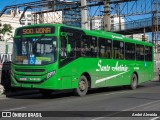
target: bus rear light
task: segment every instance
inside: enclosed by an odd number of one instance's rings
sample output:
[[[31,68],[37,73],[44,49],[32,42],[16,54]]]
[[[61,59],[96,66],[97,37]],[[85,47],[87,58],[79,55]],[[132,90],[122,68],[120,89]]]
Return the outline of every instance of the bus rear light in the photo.
[[[48,79],[54,75],[55,75],[56,71],[55,70],[53,71],[48,73],[47,75],[47,79]]]

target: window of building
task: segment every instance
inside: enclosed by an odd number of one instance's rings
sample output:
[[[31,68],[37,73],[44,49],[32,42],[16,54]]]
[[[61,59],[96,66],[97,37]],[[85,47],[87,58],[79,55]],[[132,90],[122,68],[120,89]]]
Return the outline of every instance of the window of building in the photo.
[[[27,14],[27,17],[31,17],[31,14]]]
[[[107,39],[103,38],[99,38],[99,57],[104,58],[112,58],[112,40]]]
[[[149,46],[145,46],[145,61],[152,61],[152,47]]]
[[[136,45],[136,60],[144,61],[144,46],[142,45]]]
[[[28,23],[28,25],[31,25],[31,23]]]
[[[126,41],[125,46],[125,59],[128,60],[135,60],[135,44],[131,43],[127,43]]]
[[[124,59],[124,42],[120,41],[118,41],[114,40],[113,43],[113,58],[118,59]]]
[[[112,18],[111,23],[114,23],[114,19],[113,20]]]

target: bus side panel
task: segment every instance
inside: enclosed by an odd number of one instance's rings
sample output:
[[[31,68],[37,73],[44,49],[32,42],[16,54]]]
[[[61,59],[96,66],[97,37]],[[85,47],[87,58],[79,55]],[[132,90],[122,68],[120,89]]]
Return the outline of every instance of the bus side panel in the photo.
[[[72,80],[71,78],[73,77],[69,76],[63,76],[61,80],[62,80],[62,87],[63,89],[67,89],[71,88],[71,84]]]
[[[104,72],[98,71],[99,67],[98,66],[99,58],[88,58],[82,57],[84,58],[80,58],[79,66],[80,74],[81,72],[80,76],[81,75],[84,73],[88,73],[90,75],[91,79],[91,88],[101,87],[105,87],[106,81],[103,81],[99,83],[96,83],[96,80],[104,78],[107,74],[108,73]]]
[[[140,82],[145,82],[153,79],[153,72],[150,71],[154,71],[154,67],[152,62],[144,62],[143,65],[142,69],[143,68],[142,72],[143,71],[141,74],[143,74],[139,76],[141,76]]]
[[[131,69],[133,68],[131,68],[129,63],[128,63],[123,60],[112,60],[111,64],[110,62],[111,69],[110,72],[109,70],[110,74],[111,79],[108,79],[107,82],[106,86],[115,86],[126,85],[130,84],[130,77]],[[122,68],[119,67],[124,67]],[[123,69],[126,68],[125,70]]]
[[[97,66],[92,70],[96,70],[95,71],[91,71],[92,76],[95,76],[93,77],[92,78],[92,88],[99,87],[113,86],[126,85],[130,84],[131,71],[129,66],[128,65],[130,64],[125,64],[123,64],[127,62],[125,62],[120,60],[106,59],[99,59],[97,62],[96,60],[94,65],[93,63],[91,64],[91,68],[93,68],[93,66]],[[130,71],[125,70],[127,71],[125,71],[119,68],[120,66],[124,66],[126,65],[127,68],[128,66],[128,70],[130,70]]]
[[[62,88],[60,89],[66,89],[77,88],[78,84],[79,76],[79,65],[78,67],[79,63],[79,59],[76,59],[66,64],[59,69],[59,78],[62,82]]]
[[[154,71],[154,66],[153,62],[146,62],[147,67],[146,70],[147,68],[146,75],[146,80],[153,80],[154,78],[154,72],[150,72],[153,71]]]

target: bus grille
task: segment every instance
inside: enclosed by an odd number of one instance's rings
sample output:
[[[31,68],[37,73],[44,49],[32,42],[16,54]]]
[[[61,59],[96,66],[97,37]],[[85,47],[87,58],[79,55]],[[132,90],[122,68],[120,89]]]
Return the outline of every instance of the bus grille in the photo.
[[[46,70],[44,69],[15,69],[15,71],[20,72],[44,72]]]

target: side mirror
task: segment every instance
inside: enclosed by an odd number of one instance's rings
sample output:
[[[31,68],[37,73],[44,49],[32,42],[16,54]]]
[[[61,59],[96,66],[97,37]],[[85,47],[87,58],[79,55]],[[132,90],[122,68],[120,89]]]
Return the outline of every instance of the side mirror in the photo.
[[[66,32],[61,32],[60,35],[66,37],[64,38],[68,39],[68,36]]]
[[[71,51],[71,45],[69,44],[67,44],[67,48],[65,49],[67,49],[67,53],[70,53]]]

